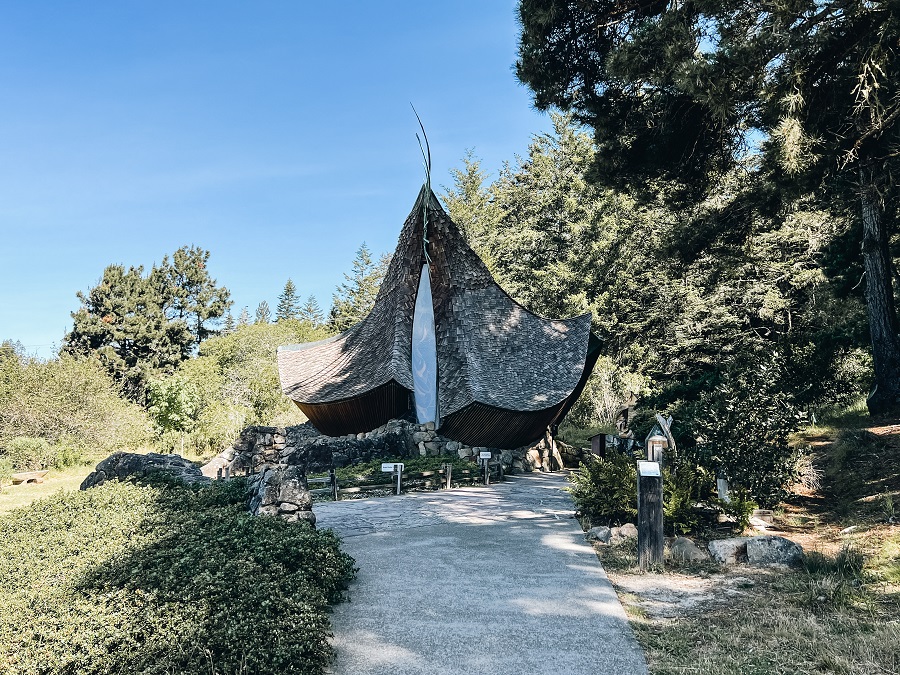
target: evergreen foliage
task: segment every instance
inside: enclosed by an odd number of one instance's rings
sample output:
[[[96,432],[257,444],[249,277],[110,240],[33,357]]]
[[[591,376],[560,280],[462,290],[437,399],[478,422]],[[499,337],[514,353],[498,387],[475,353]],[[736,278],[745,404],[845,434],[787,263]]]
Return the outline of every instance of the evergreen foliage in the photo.
[[[323,324],[325,319],[315,296],[310,294],[298,311],[298,318],[302,321],[306,321],[314,327],[319,327]]]
[[[276,321],[301,318],[300,313],[301,310],[295,286],[290,277],[285,284],[282,294],[279,297],[279,301],[276,310]]]
[[[256,518],[245,513],[245,481],[237,480],[200,489],[171,485],[143,486],[115,481],[87,491],[62,493],[14,512],[0,520],[0,662],[9,673],[159,674],[170,673],[323,673],[330,659],[328,605],[339,600],[354,572],[352,558],[340,551],[336,535],[272,518]]]
[[[632,193],[651,203],[661,193],[669,203],[683,206],[693,258],[716,253],[716,246],[748,235],[748,230],[765,218],[777,229],[803,200],[808,208],[825,210],[855,245],[849,249],[854,267],[865,267],[865,296],[876,386],[868,401],[873,414],[900,408],[900,329],[895,303],[896,250],[890,250],[899,233],[896,207],[897,140],[900,135],[900,85],[893,75],[900,65],[900,10],[888,2],[841,1],[776,3],[698,0],[674,4],[622,2],[572,3],[561,0],[521,0],[519,10],[522,28],[517,74],[532,89],[537,107],[567,110],[594,129],[597,155],[590,179]]]
[[[267,301],[263,300],[257,307],[255,315],[255,324],[268,324],[271,320],[271,312]]]
[[[858,297],[846,297],[844,282],[832,281],[826,270],[827,254],[837,243],[843,227],[804,201],[794,205],[778,220],[749,216],[743,227],[724,236],[709,232],[718,204],[714,198],[694,209],[690,218],[661,200],[646,205],[591,180],[594,143],[570,117],[553,114],[554,132],[534,138],[527,156],[505,168],[493,183],[473,189],[480,179],[471,158],[445,200],[453,218],[471,213],[488,198],[491,205],[472,239],[476,250],[492,252],[492,269],[500,284],[527,308],[555,317],[591,311],[604,353],[568,421],[583,427],[612,426],[616,412],[631,396],[641,397],[643,405],[673,412],[685,447],[722,448],[715,460],[693,453],[685,462],[713,473],[725,467],[759,493],[754,497],[768,503],[780,494],[780,481],[789,475],[793,454],[787,450],[783,431],[799,424],[798,410],[842,402],[858,394],[871,370],[866,352],[865,310]],[[755,396],[742,395],[735,405],[760,425],[758,433],[743,429],[743,437],[711,434],[739,387],[738,380],[779,402],[771,430],[762,414],[772,406]],[[758,464],[775,477],[771,483],[748,470],[754,452],[768,456]],[[745,370],[760,364],[771,364],[763,381]],[[740,173],[722,183],[732,192],[739,189]],[[748,407],[759,403],[758,414]]]
[[[329,325],[332,330],[340,332],[359,322],[367,316],[373,306],[382,280],[390,260],[389,255],[383,255],[377,263],[373,260],[371,252],[364,242],[357,251],[352,264],[352,274],[344,273],[345,281],[338,286],[329,315]]]
[[[92,357],[100,362],[120,385],[124,394],[133,401],[144,402],[148,379],[160,374],[171,373],[179,363],[190,357],[200,343],[215,332],[212,327],[224,314],[230,305],[229,292],[223,287],[217,287],[205,268],[209,253],[197,247],[182,247],[170,258],[166,257],[145,276],[143,267],[111,265],[105,269],[101,281],[86,293],[76,293],[82,306],[72,314],[74,325],[65,338],[62,353]]]
[[[234,317],[229,311],[225,318],[223,325],[222,334],[228,334],[234,331],[236,326]]]
[[[240,327],[249,325],[250,319],[248,309],[245,305],[242,309],[238,317],[237,326]]]

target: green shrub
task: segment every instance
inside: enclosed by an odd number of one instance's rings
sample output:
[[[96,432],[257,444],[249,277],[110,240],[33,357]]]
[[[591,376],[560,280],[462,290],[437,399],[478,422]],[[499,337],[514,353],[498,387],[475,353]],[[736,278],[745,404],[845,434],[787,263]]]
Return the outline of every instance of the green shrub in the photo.
[[[2,450],[3,455],[7,458],[15,471],[32,471],[45,469],[53,464],[54,454],[52,446],[46,439],[37,437],[16,437],[6,442]]]
[[[10,482],[12,475],[15,471],[10,460],[0,453],[0,491],[2,491],[4,484]]]
[[[632,454],[612,452],[605,458],[591,456],[569,475],[569,481],[573,484],[568,489],[578,509],[591,520],[592,524],[618,525],[633,520],[637,513],[636,505],[637,501],[636,494],[637,477],[636,460]]]
[[[10,513],[0,523],[0,671],[29,675],[41,673],[117,674],[220,673],[322,673],[330,657],[328,604],[339,600],[354,571],[352,558],[342,553],[334,533],[246,514],[240,480],[201,489],[113,482],[87,491],[64,493]]]
[[[742,532],[749,527],[751,517],[754,510],[758,508],[758,504],[752,498],[749,491],[740,487],[732,487],[729,491],[729,497],[728,501],[715,499],[715,503],[725,514],[734,518],[737,531]]]
[[[700,515],[696,508],[697,503],[703,499],[711,485],[711,477],[709,473],[700,467],[686,464],[678,467],[664,467],[663,472],[664,512],[664,524],[666,528],[670,528],[673,535],[686,534],[695,529],[700,521]]]

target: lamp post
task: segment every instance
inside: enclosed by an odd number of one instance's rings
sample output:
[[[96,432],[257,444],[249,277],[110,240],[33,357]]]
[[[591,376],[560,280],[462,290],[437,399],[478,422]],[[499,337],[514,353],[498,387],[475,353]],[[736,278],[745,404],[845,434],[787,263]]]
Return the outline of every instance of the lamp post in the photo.
[[[662,464],[663,460],[663,452],[668,446],[668,441],[666,437],[660,433],[654,433],[646,439],[646,444],[647,460],[650,461]]]

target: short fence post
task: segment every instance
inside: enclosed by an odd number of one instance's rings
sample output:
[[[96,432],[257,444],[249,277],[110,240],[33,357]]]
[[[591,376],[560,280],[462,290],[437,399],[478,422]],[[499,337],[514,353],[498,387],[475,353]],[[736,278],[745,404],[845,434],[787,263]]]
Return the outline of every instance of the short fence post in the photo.
[[[446,484],[446,489],[451,489],[452,485],[452,464],[444,464]]]
[[[659,463],[640,461],[638,467],[638,556],[640,569],[643,571],[663,563],[664,549],[663,522],[663,492],[662,479]]]
[[[329,472],[330,488],[331,486],[332,497],[334,501],[339,501],[339,489],[335,469],[331,468]]]
[[[222,478],[223,471],[221,467],[220,466],[217,470],[217,476],[216,480],[221,480]]]
[[[231,468],[232,467],[228,466],[225,469],[225,480],[226,482],[230,480],[231,476]]]
[[[399,464],[395,466],[396,486],[396,495],[400,496],[401,492],[402,469]]]

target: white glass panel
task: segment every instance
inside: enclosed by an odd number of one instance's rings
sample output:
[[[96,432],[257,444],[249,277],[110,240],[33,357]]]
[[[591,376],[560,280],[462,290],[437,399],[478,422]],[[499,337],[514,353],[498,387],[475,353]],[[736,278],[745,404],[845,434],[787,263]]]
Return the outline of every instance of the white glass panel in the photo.
[[[414,398],[418,422],[422,424],[431,421],[437,425],[437,375],[436,344],[433,303],[429,270],[429,265],[425,264],[422,269],[414,311],[412,341],[412,365],[414,389]]]

